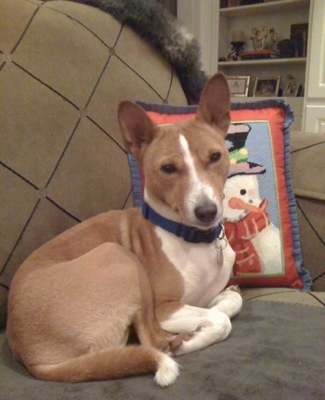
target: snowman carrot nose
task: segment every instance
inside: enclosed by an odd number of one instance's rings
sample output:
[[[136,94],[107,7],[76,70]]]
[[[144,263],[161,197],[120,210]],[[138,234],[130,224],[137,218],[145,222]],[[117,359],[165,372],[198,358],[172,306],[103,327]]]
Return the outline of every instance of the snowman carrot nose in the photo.
[[[229,199],[228,204],[230,208],[234,209],[243,210],[243,209],[252,212],[262,212],[264,211],[260,208],[245,202],[241,199],[236,197],[233,197]]]

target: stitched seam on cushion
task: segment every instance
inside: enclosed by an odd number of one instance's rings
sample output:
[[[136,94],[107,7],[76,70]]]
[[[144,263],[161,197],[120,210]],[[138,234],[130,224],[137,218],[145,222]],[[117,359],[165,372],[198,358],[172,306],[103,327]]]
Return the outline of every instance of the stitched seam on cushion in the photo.
[[[9,286],[6,285],[1,282],[0,281],[0,286],[5,288],[5,289],[9,290]]]
[[[290,153],[293,154],[310,148],[323,144],[325,144],[325,141],[320,141],[322,142],[319,142],[306,146],[303,147],[295,150],[291,150]]]
[[[124,147],[113,138],[100,124],[93,119],[91,117],[87,116],[87,119],[91,121],[94,125],[98,127],[99,131],[100,130],[114,142],[126,155],[127,153],[127,152]]]
[[[300,302],[288,302],[280,300],[264,300],[263,303],[280,304],[288,306],[292,306],[307,307],[314,307],[318,309],[322,309],[323,308],[316,304],[315,305],[311,304],[308,304]],[[321,304],[325,306],[324,303],[321,303]],[[315,300],[317,300],[316,298]]]
[[[45,3],[38,5],[36,9],[28,22],[25,28],[20,37],[17,41],[11,52],[12,55],[16,50],[20,44],[30,26],[36,15],[39,11],[40,9],[44,4]]]
[[[3,60],[0,66],[0,72],[2,69],[6,64],[7,63],[6,60]],[[0,54],[2,55],[6,54],[4,52],[0,50]]]
[[[3,265],[2,269],[0,270],[0,274],[2,274],[5,270],[7,266],[9,261],[16,249],[19,243],[29,224],[32,218],[36,211],[41,200],[42,199],[38,199],[31,213],[27,219],[27,220],[17,239],[8,256],[7,259]]]
[[[300,188],[295,187],[295,194],[302,197],[315,199],[316,200],[325,200],[325,194],[318,192],[311,191],[303,189],[298,189]]]
[[[76,109],[79,111],[79,107],[71,101],[71,100],[64,96],[59,92],[36,76],[34,75],[16,62],[14,61],[13,60],[13,64],[30,76],[38,82],[46,87],[64,100],[66,101]]]
[[[28,218],[19,236],[13,246],[8,257],[0,271],[0,275],[5,271],[11,258],[15,251],[33,216],[37,209],[41,199],[38,199],[31,214]],[[77,110],[80,111],[78,106],[71,101],[71,100],[64,96],[59,92],[26,69],[17,63],[19,62],[12,61],[14,65],[30,76],[42,85],[43,85],[67,102]],[[45,186],[48,187],[56,172],[66,152],[80,122],[80,118],[79,118],[69,138]],[[46,195],[46,199],[63,212],[77,222],[81,222],[79,219],[59,205],[53,200]],[[37,186],[21,175],[1,162],[2,165],[24,181],[36,190],[40,190]],[[31,24],[36,14],[40,7],[39,6],[28,23],[23,33],[16,44],[13,51],[17,49],[18,45],[22,40],[24,36]],[[110,55],[104,67],[104,68],[99,76],[94,88],[87,102],[88,105],[92,96],[96,89],[102,75],[109,62],[111,57]],[[108,133],[90,118],[86,117],[93,122],[105,134],[121,148],[121,147]],[[70,17],[71,20],[77,21]],[[97,37],[95,34],[88,29],[92,33]],[[121,30],[118,36],[120,36]],[[126,151],[122,148],[124,152]]]
[[[166,98],[162,101],[166,104],[168,104],[168,98],[170,94],[172,86],[172,85],[174,78],[174,71],[172,67],[171,68],[171,76],[169,86],[167,91]]]
[[[317,200],[325,200],[325,194],[321,192],[315,191],[310,190],[300,189],[295,186],[295,194],[299,196],[306,197],[310,197]],[[316,143],[293,150],[290,151],[291,155],[320,145],[325,144],[325,141],[321,141]]]
[[[288,293],[288,290],[276,290],[276,292],[260,294],[253,297],[249,299],[243,301],[246,301],[244,302],[254,300],[259,298],[268,296],[283,293]],[[297,290],[293,290],[292,294],[293,293],[306,293],[303,291]]]
[[[106,70],[111,60],[112,56],[112,54],[110,54],[97,80],[87,102],[85,106],[86,109],[90,103],[93,96],[96,91],[104,73]],[[117,44],[121,35],[123,29],[123,25],[122,25],[115,41],[115,42],[112,49],[106,45],[109,49],[114,51],[114,56],[115,54],[115,47]],[[94,36],[100,40],[96,34],[88,28],[86,29],[93,34],[94,34]],[[83,24],[80,25],[84,26]]]
[[[317,305],[307,304],[298,301],[293,303],[293,302],[286,301],[280,300],[274,300],[268,299],[270,300],[263,300],[263,301],[271,303],[276,303],[280,304],[280,303],[284,304],[295,305],[309,306],[314,307],[320,307]],[[266,297],[271,295],[275,295],[283,293],[288,293],[288,291],[276,291],[278,292],[272,293],[262,294],[258,295],[253,298],[245,300],[244,302],[247,302],[257,300],[260,298]],[[298,293],[302,293],[310,295],[312,297],[318,302],[324,306],[325,306],[323,302],[310,292],[302,291],[295,291],[291,293],[294,295]]]
[[[313,280],[313,282],[314,282],[323,277],[324,275],[325,277],[325,272],[320,273],[317,277],[316,276]]]
[[[301,212],[304,217],[306,221],[317,237],[322,244],[325,245],[325,242],[320,235],[316,229],[308,218],[306,214],[301,206],[297,200],[297,206]]]
[[[10,167],[1,161],[0,160],[0,165],[1,165],[6,169],[8,170],[15,175],[21,179],[29,185],[33,187],[34,189],[39,190],[39,187],[34,184],[26,178]]]
[[[309,292],[305,292],[312,297],[325,307],[325,303],[316,296],[318,295],[314,295],[316,294]]]
[[[132,186],[131,189],[130,189],[128,194],[125,200],[125,201],[122,206],[121,209],[122,210],[125,208],[127,203],[132,195]]]
[[[49,197],[47,197],[45,198],[55,206],[66,214],[77,222],[79,223],[82,221],[76,217],[72,214],[66,210]]]
[[[80,21],[68,14],[60,10],[58,10],[49,6],[46,8],[54,12],[56,12],[60,14],[65,16],[81,26],[95,37],[107,48],[109,49],[111,47],[105,43],[97,34],[84,24]],[[115,46],[116,42],[115,43],[113,46]],[[120,34],[121,33],[119,33],[118,38]],[[48,4],[50,4],[49,2]]]
[[[67,141],[65,146],[52,172],[45,186],[47,188],[51,182],[62,160],[71,142],[80,123],[81,119],[82,118],[79,118],[74,128],[73,129],[71,134]]]
[[[19,235],[19,236],[11,250],[1,270],[0,271],[0,275],[2,275],[5,271],[11,258],[20,242],[22,237],[24,234],[29,225],[29,224],[33,217],[40,203],[41,199],[38,199],[32,211]],[[45,197],[48,201],[52,203],[55,207],[59,209],[74,220],[79,223],[81,222],[79,219],[59,205],[50,198],[49,197]]]
[[[138,78],[139,78],[149,86],[157,95],[162,101],[164,100],[163,98],[153,86],[147,81],[134,69],[129,65],[122,59],[116,54],[115,53],[116,58],[129,69],[135,74],[136,74]]]

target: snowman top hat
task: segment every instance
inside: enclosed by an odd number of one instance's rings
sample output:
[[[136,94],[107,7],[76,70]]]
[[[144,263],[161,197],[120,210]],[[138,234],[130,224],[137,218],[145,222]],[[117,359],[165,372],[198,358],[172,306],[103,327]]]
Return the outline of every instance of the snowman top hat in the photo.
[[[259,164],[249,161],[248,160],[248,150],[245,146],[247,138],[251,128],[248,124],[238,123],[232,123],[229,127],[226,139],[230,143],[229,152],[230,164],[230,168],[228,178],[232,177],[236,175],[252,175],[261,174],[265,173],[266,169],[265,167]]]

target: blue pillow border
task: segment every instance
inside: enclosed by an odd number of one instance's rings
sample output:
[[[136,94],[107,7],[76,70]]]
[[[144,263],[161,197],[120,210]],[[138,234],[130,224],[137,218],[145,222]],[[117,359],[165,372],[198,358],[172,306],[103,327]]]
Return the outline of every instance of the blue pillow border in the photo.
[[[285,179],[288,198],[290,219],[291,219],[293,246],[293,256],[298,273],[303,284],[303,290],[307,291],[311,290],[312,280],[309,271],[304,268],[301,247],[301,241],[299,228],[296,201],[291,174],[290,161],[290,126],[294,119],[294,115],[288,103],[286,103],[283,99],[270,99],[255,101],[235,102],[231,103],[231,110],[263,109],[273,107],[280,107],[284,110],[285,114],[283,129],[284,141],[284,151]],[[194,114],[197,109],[197,105],[192,105],[178,106],[166,104],[152,103],[140,101],[135,102],[145,110],[169,115],[172,114]],[[143,204],[143,198],[141,182],[141,175],[136,160],[133,155],[128,154],[128,158],[130,166],[134,204],[137,208]]]

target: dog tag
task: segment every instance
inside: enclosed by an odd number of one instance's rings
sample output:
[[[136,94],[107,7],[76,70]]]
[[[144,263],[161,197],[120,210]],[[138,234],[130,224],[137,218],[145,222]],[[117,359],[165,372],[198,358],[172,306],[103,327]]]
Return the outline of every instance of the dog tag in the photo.
[[[223,252],[223,248],[218,246],[217,247],[217,260],[218,266],[222,266],[224,262]]]
[[[227,239],[226,238],[224,229],[223,227],[221,234],[218,238],[218,239],[216,243],[217,251],[217,262],[219,267],[222,267],[224,263],[224,258],[223,251],[226,247],[228,243]]]

